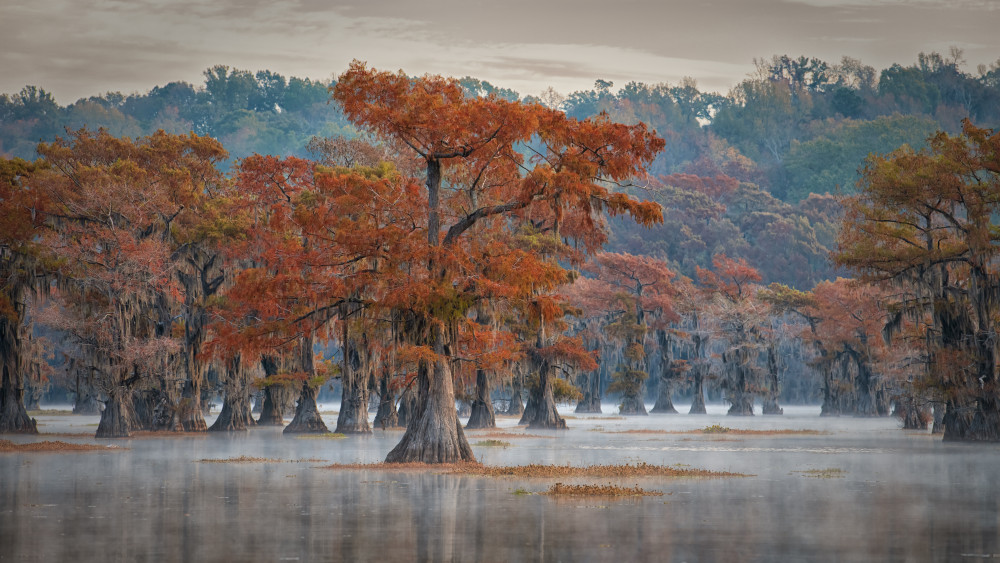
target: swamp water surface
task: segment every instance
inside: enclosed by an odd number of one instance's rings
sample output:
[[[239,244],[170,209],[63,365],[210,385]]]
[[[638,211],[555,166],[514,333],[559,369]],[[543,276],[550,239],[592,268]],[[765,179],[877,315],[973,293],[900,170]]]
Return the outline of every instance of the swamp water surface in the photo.
[[[556,432],[525,431],[511,418],[497,418],[503,432],[526,433],[531,437],[501,438],[510,447],[475,445],[489,439],[484,430],[466,433],[479,460],[488,465],[652,463],[742,473],[753,476],[717,478],[603,478],[517,479],[444,474],[433,471],[330,470],[322,467],[331,463],[380,462],[399,439],[402,431],[376,431],[373,436],[336,439],[284,437],[277,428],[259,428],[234,436],[156,436],[113,441],[92,439],[98,417],[39,415],[39,431],[60,435],[3,436],[16,442],[50,440],[119,446],[128,450],[63,453],[0,453],[0,561],[618,561],[973,561],[1000,558],[1000,444],[945,444],[926,433],[901,431],[896,419],[819,418],[819,407],[785,407],[785,416],[725,417],[723,405],[709,406],[710,415],[656,415],[622,418],[615,415],[569,415],[569,430]],[[542,495],[554,482],[635,486],[665,494],[645,497],[565,497]],[[703,434],[698,430],[716,424],[736,429],[773,430],[818,430],[823,434]],[[282,461],[249,463],[210,463],[199,460],[235,458],[241,455]]]

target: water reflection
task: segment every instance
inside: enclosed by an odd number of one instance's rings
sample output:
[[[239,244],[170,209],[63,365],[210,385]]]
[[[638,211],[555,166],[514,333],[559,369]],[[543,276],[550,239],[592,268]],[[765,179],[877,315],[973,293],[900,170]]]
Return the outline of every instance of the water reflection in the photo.
[[[487,463],[615,463],[641,460],[753,473],[755,477],[711,480],[634,479],[625,483],[663,491],[666,496],[624,500],[560,498],[513,494],[518,487],[535,492],[545,490],[552,480],[504,480],[426,473],[332,471],[318,468],[323,463],[211,464],[196,460],[244,455],[294,460],[313,458],[344,462],[380,460],[400,436],[391,432],[364,439],[302,440],[283,438],[273,429],[258,429],[233,440],[217,437],[135,439],[124,443],[129,451],[74,454],[5,454],[0,457],[0,560],[79,561],[368,561],[891,561],[956,560],[1000,554],[1000,490],[994,477],[1000,447],[943,444],[929,437],[903,434],[889,422],[849,419],[816,421],[835,430],[831,435],[715,439],[679,434],[649,435],[603,434],[598,428],[681,424],[651,417],[643,420],[573,420],[573,428],[554,438],[515,439],[513,448],[475,448]],[[793,418],[771,423],[799,429],[810,417]],[[841,471],[811,474],[804,471],[827,469]],[[609,480],[574,479],[591,483]]]

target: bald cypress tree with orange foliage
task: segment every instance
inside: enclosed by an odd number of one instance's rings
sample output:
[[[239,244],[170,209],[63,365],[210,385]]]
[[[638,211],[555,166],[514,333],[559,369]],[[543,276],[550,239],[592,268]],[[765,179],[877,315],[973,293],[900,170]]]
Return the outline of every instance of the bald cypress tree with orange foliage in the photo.
[[[468,97],[457,80],[435,76],[412,78],[402,73],[379,72],[355,61],[331,90],[350,120],[402,151],[407,151],[424,164],[423,208],[416,220],[425,234],[426,248],[409,264],[407,292],[384,300],[398,310],[409,343],[421,352],[416,377],[418,400],[401,441],[386,458],[390,462],[421,461],[435,463],[474,459],[456,416],[452,368],[460,327],[478,299],[498,299],[537,303],[521,310],[535,311],[543,328],[555,310],[536,297],[570,280],[558,264],[558,252],[546,256],[513,248],[509,230],[527,226],[561,244],[575,239],[585,251],[593,251],[603,240],[601,212],[632,215],[642,222],[660,221],[660,209],[615,192],[610,187],[638,175],[663,146],[663,142],[643,126],[623,126],[601,118],[580,122],[541,106],[507,101],[494,96]],[[534,348],[544,351],[551,345],[541,329]]]
[[[706,308],[707,315],[716,328],[718,336],[728,342],[721,355],[722,365],[722,386],[726,391],[726,398],[731,404],[728,415],[753,416],[753,399],[761,392],[763,375],[757,364],[762,348],[762,326],[765,314],[756,299],[757,288],[755,284],[761,279],[757,270],[741,259],[732,259],[722,253],[713,257],[713,270],[697,268],[698,277],[706,292],[712,296],[711,304]]]
[[[169,135],[162,132],[140,139],[115,138],[104,131],[93,133],[83,130],[38,149],[50,167],[32,178],[32,188],[45,196],[49,203],[44,214],[45,229],[39,237],[51,255],[51,270],[59,281],[64,313],[51,321],[77,341],[84,352],[82,363],[99,374],[99,388],[107,400],[97,432],[98,437],[124,437],[136,428],[132,397],[135,389],[154,387],[170,394],[168,380],[200,381],[192,363],[178,358],[196,359],[195,340],[174,338],[174,317],[191,320],[177,275],[187,267],[181,260],[184,246],[194,243],[201,220],[199,211],[208,195],[224,182],[215,165],[227,155],[216,140],[192,135]],[[195,429],[205,429],[195,394],[192,409],[200,422]],[[183,378],[168,377],[178,365]]]
[[[945,402],[945,440],[1000,441],[1000,384],[997,373],[997,321],[1000,310],[1000,269],[997,265],[1000,251],[1000,232],[994,219],[1000,214],[1000,132],[977,127],[966,119],[961,135],[951,136],[942,132],[928,139],[928,148],[920,152],[904,147],[888,155],[871,157],[864,168],[858,195],[848,199],[836,260],[858,272],[865,281],[886,281],[901,289],[906,298],[899,300],[897,311],[913,318],[928,317],[934,341],[930,353],[931,376]]]
[[[661,259],[624,253],[598,253],[585,268],[594,278],[582,284],[586,289],[576,291],[577,300],[592,314],[597,314],[605,318],[603,330],[617,345],[618,364],[614,369],[613,381],[607,391],[622,395],[621,414],[647,414],[643,401],[645,385],[650,367],[649,354],[664,343],[657,333],[665,331],[670,323],[680,320],[672,308],[672,298],[675,292],[672,286],[673,273]],[[669,359],[663,367],[669,371]],[[665,388],[670,384],[660,381]],[[669,353],[660,349],[661,354]]]
[[[42,195],[29,189],[30,179],[38,165],[18,159],[0,159],[0,379],[0,433],[37,433],[35,421],[27,415],[24,400],[26,382],[27,346],[25,335],[25,321],[30,293],[39,286],[40,262],[42,250],[36,242],[42,225],[44,202]]]

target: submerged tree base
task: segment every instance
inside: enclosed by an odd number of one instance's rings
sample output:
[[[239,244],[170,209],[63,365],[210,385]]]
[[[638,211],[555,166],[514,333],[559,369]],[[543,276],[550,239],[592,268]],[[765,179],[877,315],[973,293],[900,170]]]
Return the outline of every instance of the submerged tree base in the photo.
[[[595,396],[585,395],[584,398],[579,401],[574,411],[576,414],[595,414],[602,413],[600,398]]]
[[[648,414],[645,406],[642,400],[638,397],[624,397],[619,409],[619,414],[624,415],[646,415]]]
[[[470,415],[469,420],[466,426],[467,429],[475,429],[496,428],[495,416],[492,404],[487,401],[481,401],[477,400],[473,402]]]
[[[776,399],[768,399],[763,402],[762,414],[767,415],[783,415],[783,409],[779,405]]]
[[[305,381],[297,404],[294,419],[283,429],[283,434],[322,433],[329,433],[329,430],[319,413],[316,398],[318,394],[318,390],[309,386]]]
[[[387,455],[385,463],[408,463],[415,462],[431,464],[442,464],[462,462],[475,462],[475,456],[455,415],[451,431],[442,425],[448,425],[447,417],[425,416],[410,425],[399,444]]]
[[[944,441],[985,442],[1000,442],[1000,406],[995,399],[979,400],[973,405],[958,406],[949,404],[944,415]]]
[[[23,389],[13,389],[9,385],[5,385],[0,388],[0,433],[34,434],[38,434],[36,420],[28,416],[27,411],[23,403]]]

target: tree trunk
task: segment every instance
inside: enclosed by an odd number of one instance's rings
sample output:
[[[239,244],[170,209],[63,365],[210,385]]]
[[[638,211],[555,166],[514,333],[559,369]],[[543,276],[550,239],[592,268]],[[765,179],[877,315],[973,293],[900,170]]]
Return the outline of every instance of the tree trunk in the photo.
[[[185,382],[181,400],[178,405],[178,415],[181,425],[186,432],[201,432],[207,430],[207,424],[202,413],[201,391],[202,377],[189,379]]]
[[[28,416],[27,412],[23,403],[23,388],[18,388],[10,375],[6,365],[3,365],[3,382],[0,386],[0,434],[9,433],[38,434],[36,420]]]
[[[678,412],[672,401],[672,390],[670,389],[671,385],[667,384],[664,379],[660,379],[657,400],[650,412],[660,414],[677,414]]]
[[[101,418],[94,438],[124,438],[131,437],[131,432],[134,427],[134,417],[132,410],[131,392],[126,388],[118,388],[113,390],[108,399],[104,404],[104,408],[101,413]]]
[[[823,369],[823,377],[824,381],[823,392],[823,402],[821,408],[821,416],[840,416],[841,412],[834,388],[836,384],[834,380],[832,366],[825,366]]]
[[[152,431],[181,431],[182,427],[176,415],[176,407],[167,394],[161,390],[156,388],[133,392],[133,419],[136,429],[140,429]]]
[[[152,410],[152,418],[150,422],[150,430],[157,431],[169,431],[178,432],[183,430],[178,415],[176,405],[165,392],[159,392]]]
[[[781,408],[776,397],[769,395],[763,398],[763,415],[783,415],[783,408]]]
[[[693,394],[692,403],[688,414],[707,414],[706,405],[704,397],[704,379],[701,365],[694,367],[692,378],[693,378]]]
[[[97,397],[97,392],[93,387],[89,377],[83,376],[77,368],[75,378],[74,403],[73,414],[82,415],[96,415],[101,413],[101,405]]]
[[[780,372],[783,365],[772,341],[767,350],[767,369],[768,383],[766,393],[762,401],[764,415],[783,415],[783,410],[779,405],[778,399],[781,391],[780,386]]]
[[[19,322],[9,319],[4,313],[0,313],[0,368],[2,372],[0,384],[0,434],[7,433],[38,434],[36,421],[28,416],[24,403],[25,383],[22,368],[25,363],[21,357],[21,335],[19,331]]]
[[[260,408],[260,414],[257,421],[257,425],[278,426],[284,426],[283,418],[286,406],[290,398],[291,389],[285,381],[267,385],[260,391],[258,396],[262,397]],[[277,359],[272,356],[263,356],[260,361],[266,378],[278,375],[279,367]]]
[[[252,374],[242,363],[240,354],[229,359],[226,368],[225,393],[222,410],[209,430],[214,432],[233,431],[245,431],[256,424],[252,416],[252,407],[251,403],[253,392],[251,385]]]
[[[531,410],[531,417],[527,420],[529,429],[567,429],[566,421],[558,414],[553,394],[551,368],[547,360],[540,360],[538,364],[539,368],[539,384],[537,389],[532,389],[529,398],[529,408],[525,412],[525,417],[529,416],[527,411]],[[530,408],[533,397],[534,399],[534,408]]]
[[[238,431],[246,431],[256,423],[252,417],[252,408],[250,402],[250,394],[236,390],[227,390],[224,397],[222,410],[212,426],[207,429],[211,432]]]
[[[629,395],[631,396],[624,396],[620,408],[620,414],[625,415],[648,415],[645,405],[641,397]]]
[[[933,421],[931,430],[932,434],[944,434],[944,418],[946,409],[945,404],[939,401],[935,401],[933,404],[933,415],[932,413]]]
[[[726,413],[730,416],[753,416],[753,394],[748,391],[749,381],[749,371],[752,367],[747,364],[749,359],[744,348],[737,347],[723,352],[722,360],[728,374],[726,391],[727,399],[732,405]]]
[[[398,411],[398,424],[402,427],[406,427],[417,407],[417,393],[414,387],[411,385],[404,390],[400,399]]]
[[[329,430],[319,413],[316,401],[318,394],[318,389],[309,386],[308,381],[304,381],[302,386],[296,407],[295,416],[289,424],[283,431],[284,434],[309,433],[327,433]]]
[[[902,420],[904,429],[915,430],[926,430],[930,421],[929,413],[920,407],[917,398],[907,393],[897,398],[895,405],[896,408],[894,414]]]
[[[471,413],[466,428],[471,429],[496,428],[495,415],[491,397],[490,385],[488,376],[485,370],[477,370],[476,394],[471,406]]]
[[[508,403],[508,406],[504,414],[510,416],[518,416],[524,414],[525,408],[522,399],[522,395],[523,391],[521,379],[519,374],[514,376],[512,383],[511,397]]]
[[[589,373],[585,376],[586,380],[583,391],[583,395],[576,407],[575,413],[602,413],[601,402],[601,383],[602,375],[606,370],[606,363],[602,362],[601,367]]]
[[[944,431],[943,440],[948,441],[974,441],[995,442],[1000,441],[1000,406],[995,396],[986,396],[972,400],[965,404],[950,403],[944,417]]]
[[[540,402],[539,392],[529,388],[527,400],[521,417],[519,420],[518,425],[529,425],[534,418]]]
[[[44,393],[44,389],[41,387],[34,387],[29,380],[25,393],[24,399],[25,409],[28,411],[41,410],[40,401]]]
[[[287,401],[286,397],[289,391],[285,384],[281,383],[266,386],[262,391],[263,397],[261,409],[257,424],[264,426],[283,426],[284,422],[283,418],[284,406]]]
[[[692,339],[694,347],[694,364],[692,368],[693,397],[691,407],[688,414],[707,414],[704,393],[704,379],[708,368],[705,353],[708,345],[709,337],[705,335],[695,332]],[[696,314],[694,317],[695,327],[698,327],[698,318]]]
[[[316,400],[319,391],[318,386],[312,386],[310,381],[315,375],[313,351],[313,334],[308,334],[300,339],[297,352],[294,359],[298,370],[306,374],[306,378],[303,382],[293,419],[283,430],[283,434],[310,433],[325,433],[329,431],[318,410]]]
[[[379,385],[379,407],[373,425],[384,430],[388,428],[396,428],[400,426],[398,414],[396,408],[394,397],[389,387],[389,374],[387,373],[380,378]]]
[[[658,380],[657,391],[657,399],[651,411],[653,413],[677,414],[677,411],[672,400],[673,387],[680,375],[679,371],[675,368],[673,352],[673,344],[671,335],[666,330],[658,329],[656,335],[660,358],[659,367],[660,376]]]
[[[344,350],[344,357],[341,374],[342,390],[341,404],[337,421],[336,432],[347,434],[370,434],[372,430],[368,422],[369,402],[368,368],[366,359],[361,356],[365,352],[361,347],[361,341],[355,337],[349,335],[347,331],[347,324],[345,321],[343,342]]]
[[[417,402],[413,413],[408,413],[408,422],[406,431],[400,442],[386,457],[386,463],[401,463],[412,462],[437,463],[475,462],[474,454],[466,439],[458,419],[455,407],[455,397],[451,370],[446,350],[444,328],[435,322],[430,328],[430,344],[437,357],[433,362],[420,360],[417,377]]]

